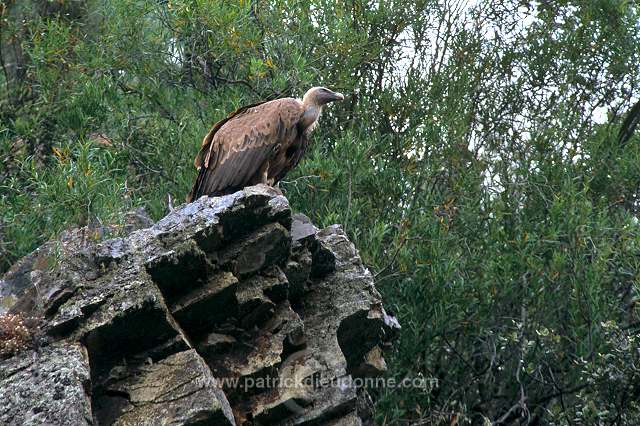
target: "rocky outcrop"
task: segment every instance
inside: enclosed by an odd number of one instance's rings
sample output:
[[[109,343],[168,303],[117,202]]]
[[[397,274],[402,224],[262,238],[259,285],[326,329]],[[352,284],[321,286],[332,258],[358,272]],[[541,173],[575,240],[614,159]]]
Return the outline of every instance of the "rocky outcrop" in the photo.
[[[355,388],[353,378],[381,375],[386,367],[381,353],[400,325],[385,312],[369,272],[339,225],[319,230],[303,215],[292,215],[287,200],[269,187],[255,186],[225,197],[204,198],[180,207],[152,226],[109,240],[87,239],[81,231],[55,243],[56,250],[42,249],[16,265],[0,283],[15,299],[10,310],[40,319],[40,335],[33,348],[0,362],[0,401],[0,424],[184,425],[307,424],[359,425],[368,418],[366,390]]]

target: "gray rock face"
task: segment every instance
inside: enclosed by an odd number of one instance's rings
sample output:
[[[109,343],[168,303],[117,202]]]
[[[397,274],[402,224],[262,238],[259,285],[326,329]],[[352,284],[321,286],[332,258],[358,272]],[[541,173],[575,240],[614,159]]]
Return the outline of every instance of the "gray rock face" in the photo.
[[[5,280],[19,276],[21,292],[10,310],[41,318],[42,337],[36,351],[23,351],[0,363],[0,424],[185,425],[238,425],[303,424],[360,425],[369,414],[365,412],[366,390],[354,387],[352,378],[381,375],[386,368],[382,350],[394,336],[399,324],[385,312],[371,276],[339,225],[319,230],[304,215],[291,215],[287,200],[269,187],[258,185],[225,197],[203,198],[182,206],[146,229],[133,230],[126,236],[97,243],[72,238],[52,243],[60,246],[53,261],[46,250],[22,262]]]
[[[92,417],[90,397],[90,381],[89,362],[86,351],[79,343],[59,342],[46,347],[39,351],[26,351],[2,363],[0,370],[0,400],[2,404],[0,411],[0,425],[39,425],[48,424],[61,425],[65,424],[82,425],[92,424]]]
[[[173,354],[155,364],[136,366],[117,376],[112,376],[104,388],[108,390],[95,399],[94,409],[103,423],[122,425],[157,425],[159,420],[164,424],[178,425],[199,424],[234,425],[231,408],[207,366],[194,349]]]
[[[96,241],[117,233],[124,233],[128,234],[136,230],[152,226],[153,222],[144,209],[140,208],[126,214],[123,221],[123,225],[118,227],[114,226],[95,224],[63,232],[57,241],[51,241],[44,244],[33,252],[14,264],[0,279],[0,314],[4,313],[19,300],[22,305],[20,309],[28,311],[33,309],[34,297],[24,297],[26,293],[32,292],[39,286],[40,280],[45,279],[47,274],[59,259],[65,258],[76,252],[84,250],[93,245]],[[66,293],[57,291],[61,289],[50,288],[50,296],[60,300],[66,297]]]

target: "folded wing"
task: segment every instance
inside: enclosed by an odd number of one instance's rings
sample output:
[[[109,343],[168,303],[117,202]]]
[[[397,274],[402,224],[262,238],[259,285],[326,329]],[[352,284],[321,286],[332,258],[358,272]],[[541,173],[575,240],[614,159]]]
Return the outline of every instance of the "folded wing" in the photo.
[[[187,201],[192,201],[203,195],[220,195],[233,192],[260,181],[260,175],[279,151],[297,137],[298,123],[304,111],[301,102],[291,98],[285,98],[241,108],[216,124],[205,137],[201,148],[195,160],[195,165],[200,171]]]

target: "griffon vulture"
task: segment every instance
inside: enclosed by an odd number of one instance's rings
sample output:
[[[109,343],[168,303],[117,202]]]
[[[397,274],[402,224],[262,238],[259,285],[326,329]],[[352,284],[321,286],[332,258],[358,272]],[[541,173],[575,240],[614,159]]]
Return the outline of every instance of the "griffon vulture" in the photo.
[[[218,196],[231,193],[248,186],[260,183],[273,185],[285,177],[288,171],[297,165],[308,146],[308,136],[315,126],[323,107],[328,103],[345,99],[343,95],[322,87],[314,87],[307,91],[302,100],[291,98],[283,98],[242,107],[214,125],[205,137],[194,163],[199,173],[194,185],[187,198],[188,203],[204,195]]]

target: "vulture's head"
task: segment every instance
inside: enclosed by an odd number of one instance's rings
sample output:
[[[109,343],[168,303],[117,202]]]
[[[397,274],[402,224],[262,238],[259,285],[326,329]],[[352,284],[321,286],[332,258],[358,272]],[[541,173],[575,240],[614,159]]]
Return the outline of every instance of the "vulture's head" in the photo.
[[[340,93],[332,91],[326,88],[322,87],[313,87],[307,91],[303,98],[303,102],[305,106],[321,107],[331,102],[339,101],[344,100],[344,95]]]

